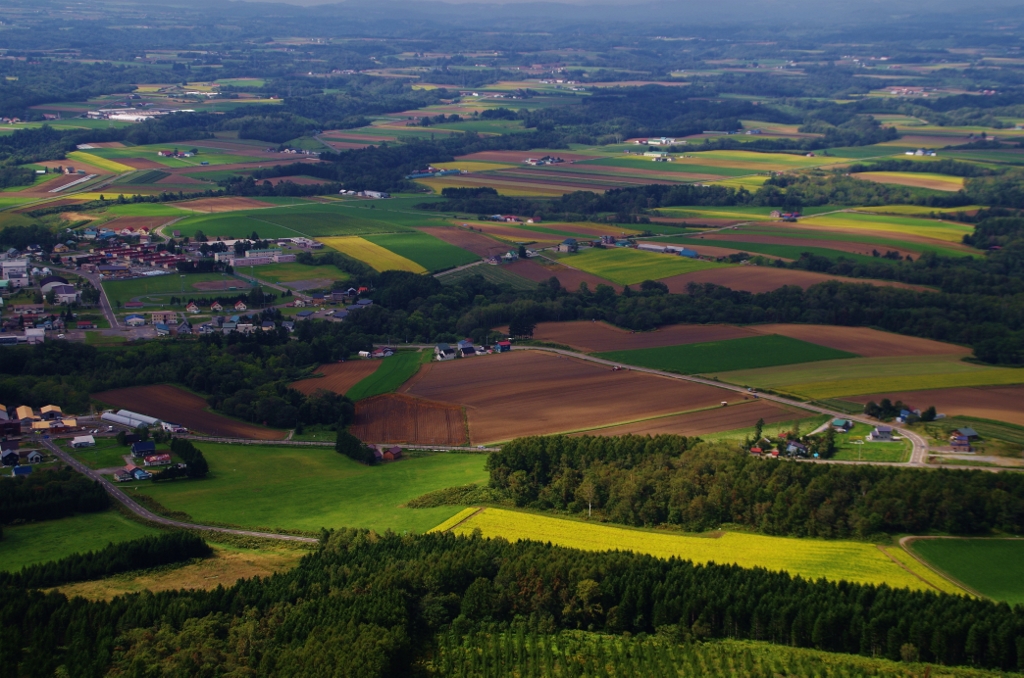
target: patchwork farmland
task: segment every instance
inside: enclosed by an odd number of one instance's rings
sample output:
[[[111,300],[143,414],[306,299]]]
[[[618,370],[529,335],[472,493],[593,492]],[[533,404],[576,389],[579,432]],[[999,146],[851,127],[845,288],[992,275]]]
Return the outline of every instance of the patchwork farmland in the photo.
[[[416,398],[400,394],[386,394],[358,401],[355,418],[351,429],[353,434],[362,440],[377,443],[404,443],[420,445],[463,445],[467,444],[466,429],[462,409],[458,406]]]

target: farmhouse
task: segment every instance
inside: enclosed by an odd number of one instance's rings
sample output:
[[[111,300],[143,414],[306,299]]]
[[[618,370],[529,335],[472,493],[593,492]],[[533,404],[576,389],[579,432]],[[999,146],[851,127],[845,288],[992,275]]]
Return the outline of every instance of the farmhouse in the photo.
[[[20,456],[17,450],[5,450],[0,453],[0,463],[5,466],[16,466],[20,461]]]
[[[73,448],[82,448],[95,446],[95,438],[91,435],[86,435],[84,436],[79,436],[72,439],[71,444]]]
[[[158,453],[156,454],[144,456],[144,466],[156,466],[169,465],[171,462],[171,455],[168,453]]]
[[[234,305],[234,310],[239,311],[243,311],[247,310],[247,307],[245,303],[240,300],[238,300]]]
[[[114,478],[116,482],[130,482],[134,478],[132,474],[126,470],[120,470],[114,473]]]
[[[957,435],[966,438],[970,440],[979,438],[979,434],[971,427],[962,427],[953,432]]]
[[[834,419],[831,423],[833,429],[838,432],[847,432],[852,428],[853,424],[850,420],[846,419]]]
[[[869,440],[879,442],[889,442],[893,441],[893,428],[885,425],[879,425],[868,435]]]
[[[441,343],[436,345],[434,351],[435,359],[439,361],[445,361],[454,359],[456,356],[456,351],[448,343]]]
[[[133,457],[142,458],[156,452],[156,446],[154,442],[150,441],[141,442],[141,441],[132,444],[131,449],[131,453]]]
[[[21,459],[31,464],[41,463],[43,459],[42,453],[37,450],[31,450],[27,451],[18,452]]]
[[[576,239],[572,238],[568,238],[558,245],[558,251],[565,253],[572,253],[578,251],[578,244]]]

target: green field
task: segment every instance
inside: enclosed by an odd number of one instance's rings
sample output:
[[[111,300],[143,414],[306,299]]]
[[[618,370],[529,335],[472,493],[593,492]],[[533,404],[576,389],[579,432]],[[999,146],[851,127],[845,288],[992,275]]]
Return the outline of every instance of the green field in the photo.
[[[168,275],[140,278],[128,280],[110,280],[102,283],[111,304],[116,308],[118,303],[124,304],[136,297],[151,295],[174,295],[187,297],[194,296],[228,296],[247,292],[252,289],[252,283],[220,273],[200,273],[183,276],[179,274],[173,273]],[[234,279],[238,290],[198,291],[192,287],[193,283]]]
[[[442,507],[426,509],[401,508],[402,504],[426,493],[449,487],[487,481],[483,455],[455,454],[435,454],[372,467],[361,465],[327,447],[296,447],[261,445],[233,445],[202,443],[201,448],[210,466],[212,477],[201,481],[182,481],[162,484],[142,483],[133,492],[149,495],[170,510],[187,512],[195,521],[233,524],[253,527],[295,529],[310,531],[347,526],[383,530],[424,532],[459,511],[463,507]]]
[[[866,442],[866,436],[872,431],[872,426],[857,423],[848,433],[836,435],[837,452],[832,459],[844,461],[889,462],[904,462],[908,460],[911,446],[908,441],[884,442]]]
[[[123,457],[130,454],[130,447],[122,446],[118,444],[115,438],[107,437],[96,437],[96,446],[87,448],[71,448],[69,442],[65,441],[60,442],[61,447],[73,455],[76,459],[92,469],[99,469],[125,466],[126,462]]]
[[[857,357],[850,353],[779,335],[765,335],[723,341],[601,353],[594,354],[607,360],[684,374],[708,374],[722,372]]]
[[[718,267],[723,265],[683,257],[644,251],[627,248],[601,249],[593,248],[582,253],[563,258],[562,263],[596,275],[623,285],[637,284],[646,280],[656,280],[681,274]]]
[[[369,236],[365,239],[419,264],[429,271],[438,271],[465,265],[480,260],[478,256],[426,233],[416,231],[405,233]]]
[[[811,579],[826,578],[832,581],[842,580],[918,590],[933,590],[930,586],[896,564],[874,544],[848,541],[785,538],[732,532],[716,533],[713,537],[661,531],[634,529],[588,521],[572,520],[487,507],[451,529],[455,534],[469,535],[478,528],[485,537],[503,537],[513,542],[527,539],[591,551],[624,550],[648,554],[661,558],[675,557],[701,563],[735,564],[745,568],[759,567],[775,571],[784,571]]]
[[[529,290],[537,288],[537,283],[520,276],[501,266],[480,265],[437,277],[443,285],[458,285],[472,276],[479,275],[489,282],[499,285],[508,285],[516,290]]]
[[[938,569],[993,600],[1006,602],[1011,605],[1024,604],[1024,540],[986,539],[924,539],[912,541],[910,549]]]
[[[357,383],[347,392],[346,396],[355,401],[394,391],[414,375],[418,371],[421,364],[429,361],[432,355],[430,351],[413,352],[409,351],[400,351],[391,357],[384,358],[379,368],[372,374]]]
[[[271,264],[254,267],[250,270],[243,267],[241,272],[253,275],[261,280],[276,283],[286,283],[312,279],[349,280],[349,274],[332,265],[311,266],[295,262]]]
[[[576,164],[584,166],[606,166],[649,170],[654,169],[660,172],[671,173],[704,174],[731,177],[750,175],[765,170],[692,164],[686,162],[654,163],[650,157],[621,157],[581,161]]]
[[[98,513],[86,514],[55,520],[31,523],[14,526],[4,526],[3,538],[0,542],[0,570],[19,570],[24,566],[62,558],[71,554],[103,548],[110,543],[118,543],[158,533],[156,529],[148,527],[128,519],[113,509]]]
[[[869,245],[883,253],[888,249],[901,249],[913,252],[931,252],[952,257],[983,257],[984,253],[965,247],[960,247],[939,241],[929,242],[921,240],[901,240],[885,237],[881,233],[877,235],[848,232],[837,232],[825,230],[812,230],[804,227],[796,228],[784,228],[781,224],[777,227],[773,226],[761,225],[741,226],[734,230],[730,230],[730,235],[745,235],[776,236],[800,240],[823,240],[841,242],[860,243]],[[880,260],[871,257],[872,261],[876,263]],[[854,259],[857,255],[845,254]]]

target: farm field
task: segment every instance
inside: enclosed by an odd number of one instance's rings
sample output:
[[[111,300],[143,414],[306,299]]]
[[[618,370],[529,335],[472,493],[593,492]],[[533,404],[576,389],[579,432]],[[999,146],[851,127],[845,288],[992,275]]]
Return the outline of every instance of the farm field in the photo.
[[[636,284],[646,280],[656,280],[672,276],[723,267],[723,265],[677,256],[647,252],[625,248],[616,249],[592,249],[582,253],[566,257],[562,263],[624,285]]]
[[[310,266],[295,262],[262,265],[254,268],[251,273],[260,280],[287,285],[300,282],[309,281],[322,282],[320,286],[327,287],[334,281],[344,281],[349,279],[349,274],[331,265]],[[249,273],[246,269],[242,272]]]
[[[318,367],[315,374],[324,376],[305,379],[291,383],[289,387],[308,395],[322,389],[342,395],[346,394],[353,386],[374,373],[384,362],[379,360],[350,360],[346,361],[328,364]]]
[[[97,513],[82,514],[55,520],[34,522],[21,525],[4,525],[3,539],[0,543],[0,571],[16,571],[27,565],[59,559],[75,553],[100,549],[111,543],[117,543],[159,533],[156,529],[128,519],[113,509]]]
[[[96,444],[92,447],[82,448],[72,448],[69,441],[58,441],[60,447],[71,454],[75,458],[89,468],[94,470],[108,468],[124,466],[126,463],[123,456],[130,454],[130,448],[117,443],[116,438],[110,437],[95,437]]]
[[[746,291],[756,293],[772,291],[787,285],[796,285],[805,289],[816,284],[832,280],[851,283],[924,290],[928,288],[896,282],[863,278],[849,278],[801,270],[779,269],[772,266],[751,266],[725,266],[678,275],[662,279],[672,293],[685,293],[690,283],[704,284],[708,283],[724,286],[739,291]]]
[[[711,342],[597,353],[596,356],[607,360],[685,374],[705,374],[811,362],[853,358],[855,354],[779,335],[766,334],[759,336],[747,337]],[[820,369],[827,370],[827,366],[816,366]]]
[[[1013,605],[1024,604],[1024,540],[994,539],[915,539],[909,545],[910,550],[936,568],[991,599]]]
[[[887,388],[894,392],[914,390],[977,386],[999,386],[1024,383],[1024,370],[983,366],[961,361],[962,354],[937,355],[859,358],[831,361],[825,373],[819,365],[794,365],[718,373],[716,377],[731,383],[777,390],[817,399],[876,394]]]
[[[962,188],[965,180],[961,177],[930,173],[875,171],[857,173],[850,175],[854,178],[888,184],[892,184],[943,191],[957,192]]]
[[[934,589],[894,563],[873,544],[853,542],[786,538],[728,532],[717,532],[704,535],[689,535],[631,529],[604,524],[563,519],[486,507],[451,530],[456,534],[467,535],[479,528],[485,537],[502,537],[511,541],[532,540],[591,551],[626,550],[666,558],[675,557],[699,563],[735,564],[747,568],[760,567],[775,571],[784,571],[810,579],[826,578],[832,581],[847,581],[870,584],[887,584],[892,587],[926,591]]]
[[[542,322],[536,326],[533,336],[535,340],[567,345],[584,352],[626,351],[630,350],[727,340],[753,336],[750,329],[731,325],[717,324],[700,325],[688,324],[669,325],[650,332],[632,332],[604,322],[580,321],[563,322]]]
[[[420,231],[461,249],[470,252],[478,257],[483,258],[491,256],[500,256],[509,250],[509,245],[479,233],[460,228],[450,227],[421,227]]]
[[[766,425],[765,431],[771,431],[771,425],[792,421],[799,415],[797,410],[792,410],[766,401],[748,401],[726,407],[719,406],[696,412],[652,418],[646,418],[633,422],[592,429],[580,432],[581,435],[621,436],[630,434],[645,435],[653,435],[670,434],[710,438],[709,434],[729,432],[740,430],[752,429],[759,419],[763,419]]]
[[[809,228],[805,222],[793,227],[781,222],[746,224],[730,230],[713,234],[713,239],[745,242],[827,248],[856,254],[873,255],[873,249],[883,253],[893,250],[916,258],[922,252],[933,252],[947,256],[980,256],[978,250],[962,244],[899,233],[895,238],[886,237],[881,231],[837,231]]]
[[[423,266],[394,252],[364,238],[357,236],[346,236],[344,237],[323,237],[317,239],[328,247],[359,260],[378,271],[395,270],[409,271],[415,273],[426,273],[427,269]]]
[[[927,339],[896,334],[865,327],[852,327],[821,325],[789,324],[764,324],[748,326],[744,329],[757,333],[781,335],[855,354],[864,357],[906,356],[970,354],[969,348]]]
[[[871,245],[835,241],[790,239],[783,237],[748,236],[728,234],[714,234],[709,236],[663,238],[655,242],[672,243],[686,245],[706,256],[719,256],[739,251],[787,260],[797,260],[804,252],[836,261],[840,257],[863,264],[879,264],[887,261],[873,257]],[[909,250],[897,250],[901,255],[910,254],[916,257],[920,252]],[[720,254],[713,251],[705,253],[706,249],[716,250],[725,247]]]
[[[217,437],[242,438],[261,440],[277,440],[285,438],[286,432],[239,421],[208,411],[206,401],[202,398],[175,386],[165,384],[124,388],[92,394],[91,398],[116,408],[123,408],[183,425],[193,431]]]
[[[297,447],[198,443],[210,465],[211,477],[200,482],[184,482],[140,485],[137,493],[151,496],[169,510],[186,512],[197,522],[317,531],[321,528],[356,527],[367,529],[424,532],[459,511],[463,507],[441,507],[426,509],[400,508],[407,501],[432,491],[465,484],[487,482],[484,455],[434,454],[371,467],[357,463],[327,447]],[[270,472],[286,468],[288,472]]]
[[[895,402],[899,400],[922,410],[934,405],[939,412],[952,416],[958,415],[991,419],[1024,426],[1024,409],[1020,406],[1024,398],[1024,386],[997,386],[993,387],[973,387],[902,391],[884,391],[869,395],[860,395],[846,398],[852,402],[864,404],[872,400],[878,402],[885,397]]]
[[[571,291],[577,291],[581,283],[586,283],[591,290],[595,290],[597,285],[604,284],[615,288],[617,292],[621,292],[622,286],[598,276],[544,259],[537,258],[530,260],[519,260],[507,266],[502,266],[503,269],[536,283],[545,282],[554,277],[558,280],[561,287]]]
[[[183,589],[209,590],[221,586],[228,587],[240,579],[249,579],[257,576],[268,577],[274,573],[286,571],[295,567],[306,553],[303,549],[276,548],[253,550],[221,545],[211,543],[214,553],[212,557],[177,567],[166,568],[61,586],[56,589],[68,597],[81,596],[90,600],[109,600],[115,596],[147,591],[156,592]]]
[[[478,265],[438,277],[443,285],[458,285],[472,276],[479,275],[489,282],[499,285],[506,285],[515,290],[527,290],[536,289],[537,285],[533,281],[514,273],[506,266]]]
[[[67,154],[67,159],[80,165],[87,165],[116,174],[135,171],[134,167],[101,157],[97,155],[80,151],[73,151]]]
[[[379,361],[380,365],[374,372],[365,377],[350,388],[347,394],[349,398],[356,401],[394,391],[416,374],[423,362],[429,361],[432,356],[432,351],[427,350],[421,352],[401,351],[390,357]]]
[[[252,289],[251,283],[229,275],[218,273],[200,273],[183,276],[174,273],[167,275],[138,278],[127,280],[107,280],[103,282],[104,289],[112,306],[121,305],[138,297],[146,297],[145,301],[157,304],[164,304],[167,300],[159,297],[172,295],[181,296],[200,295],[206,293],[197,284],[217,282],[236,286],[235,294],[245,293]]]
[[[407,233],[366,236],[366,240],[409,260],[432,272],[456,267],[477,261],[479,257],[472,253],[427,233],[415,231]]]
[[[797,222],[799,227],[832,230],[871,231],[891,235],[901,234],[918,236],[946,242],[961,243],[963,235],[971,233],[973,229],[971,225],[912,217],[867,214],[851,212],[846,213],[806,217]]]
[[[511,353],[423,365],[417,376],[401,387],[400,392],[430,400],[466,407],[471,443],[484,444],[525,436],[584,430],[620,422],[630,422],[640,418],[687,412],[717,406],[724,400],[733,403],[745,401],[745,396],[709,386],[627,370],[613,371],[604,366],[539,351],[515,351]]]
[[[352,434],[364,441],[372,443],[405,443],[419,445],[467,445],[466,428],[461,407],[444,403],[434,402],[399,394],[390,393],[359,401],[351,429]]]

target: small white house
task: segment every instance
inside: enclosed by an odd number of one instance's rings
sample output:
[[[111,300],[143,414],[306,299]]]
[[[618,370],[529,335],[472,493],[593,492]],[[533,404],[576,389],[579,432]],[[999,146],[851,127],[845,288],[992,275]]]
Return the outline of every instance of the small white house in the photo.
[[[73,448],[82,448],[95,446],[95,438],[91,435],[86,435],[84,436],[79,436],[72,439],[71,444]]]
[[[889,442],[893,441],[893,428],[889,426],[879,425],[868,435],[869,440],[877,442]]]

